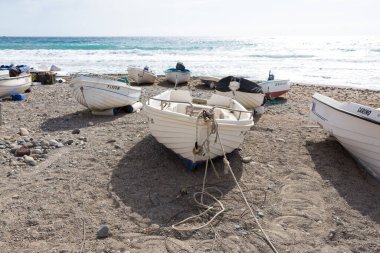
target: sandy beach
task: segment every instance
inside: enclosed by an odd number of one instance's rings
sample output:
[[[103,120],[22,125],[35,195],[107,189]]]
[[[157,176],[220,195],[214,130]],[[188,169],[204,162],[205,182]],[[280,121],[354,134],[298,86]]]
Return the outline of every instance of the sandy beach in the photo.
[[[217,186],[223,194],[220,199],[227,210],[212,225],[194,232],[177,232],[170,226],[183,219],[200,212],[193,199],[193,193],[202,190],[203,168],[189,171],[178,157],[155,140],[150,134],[144,111],[114,116],[94,116],[73,98],[68,81],[61,84],[33,86],[25,101],[2,101],[2,123],[0,132],[0,252],[229,252],[272,252],[250,215],[230,174],[223,175],[223,161],[216,158],[215,163],[221,179],[211,171],[207,179],[207,186]],[[380,252],[380,183],[360,168],[342,146],[308,117],[311,94],[318,92],[342,101],[352,101],[380,108],[380,92],[376,91],[294,84],[284,98],[267,104],[264,115],[255,118],[255,125],[248,133],[240,149],[228,155],[232,167],[262,226],[279,252],[372,252]],[[142,86],[142,102],[172,86],[161,77],[153,86]],[[23,162],[11,152],[18,144],[31,146],[36,163],[32,166]],[[211,93],[196,77],[189,84],[195,95],[205,96]],[[96,237],[101,224],[109,227],[109,233],[103,240]],[[27,132],[20,136],[20,128],[26,128]],[[116,74],[108,77],[117,79]],[[181,89],[189,88],[184,84]]]

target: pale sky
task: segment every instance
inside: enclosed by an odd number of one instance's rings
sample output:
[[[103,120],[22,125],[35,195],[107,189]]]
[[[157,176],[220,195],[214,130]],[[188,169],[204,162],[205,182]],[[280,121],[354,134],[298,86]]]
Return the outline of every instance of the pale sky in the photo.
[[[0,9],[2,24],[0,28],[0,36],[245,36],[330,35],[380,35],[380,0],[133,0],[0,0]]]

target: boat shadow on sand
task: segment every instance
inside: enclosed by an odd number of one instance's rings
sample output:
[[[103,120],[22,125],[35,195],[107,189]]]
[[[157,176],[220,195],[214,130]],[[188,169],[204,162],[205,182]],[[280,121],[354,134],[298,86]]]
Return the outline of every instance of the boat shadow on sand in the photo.
[[[348,205],[357,210],[364,216],[368,216],[380,225],[380,182],[375,179],[359,166],[351,156],[336,140],[332,138],[332,137],[320,142],[307,141],[306,146],[315,165],[315,169],[321,176],[323,180],[325,180],[334,187],[342,198],[344,198]]]
[[[114,116],[107,116],[93,115],[89,110],[85,109],[86,110],[79,111],[72,113],[55,117],[50,117],[45,120],[40,126],[41,130],[48,132],[62,131],[85,128],[102,123],[109,122],[115,120],[120,117],[125,116],[126,113],[119,113]]]
[[[120,161],[117,167],[113,171],[110,183],[111,191],[115,193],[123,203],[144,218],[148,218],[152,224],[158,224],[161,226],[169,226],[191,215],[198,214],[198,210],[193,199],[194,192],[199,192],[202,188],[202,182],[204,174],[204,166],[190,171],[185,167],[184,163],[178,156],[158,142],[151,135],[147,136],[130,149]],[[216,158],[214,162],[216,169],[220,176],[219,180],[213,171],[209,166],[207,181],[207,186],[216,186],[224,195],[236,187],[231,174],[224,175],[223,170],[223,162],[221,158]],[[235,151],[227,156],[236,177],[238,181],[242,174],[242,167],[241,158],[238,152]],[[221,194],[215,194],[216,197]]]

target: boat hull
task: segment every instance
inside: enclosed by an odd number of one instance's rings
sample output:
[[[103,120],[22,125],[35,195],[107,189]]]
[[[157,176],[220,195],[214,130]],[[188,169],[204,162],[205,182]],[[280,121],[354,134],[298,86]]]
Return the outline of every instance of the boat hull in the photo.
[[[251,93],[245,92],[235,91],[235,99],[240,103],[247,109],[252,109],[258,107],[262,105],[264,101],[265,95],[261,93]]]
[[[260,82],[259,84],[262,88],[263,92],[264,92],[266,97],[270,99],[272,98],[276,98],[288,92],[290,88],[289,81],[290,80],[272,80],[268,81]]]
[[[186,83],[190,80],[191,74],[191,72],[189,71],[170,71],[166,70],[165,73],[166,79],[170,82],[175,84],[177,81],[177,84]]]
[[[194,164],[208,159],[208,155],[204,153],[200,154],[194,154],[193,152],[196,142],[199,144],[203,143],[206,139],[211,127],[202,121],[198,121],[198,130],[197,127],[197,116],[175,113],[163,110],[152,105],[153,101],[149,101],[144,108],[144,110],[147,116],[151,133],[156,139],[159,142],[183,158],[190,161]],[[226,153],[229,153],[236,149],[243,142],[245,134],[253,125],[253,121],[251,117],[233,121],[217,119],[218,129],[220,138]],[[223,151],[220,145],[219,141],[214,141],[216,138],[216,134],[211,134],[209,138],[210,142],[210,159],[223,155]],[[239,104],[239,105],[243,111],[245,109]],[[172,91],[166,91],[167,93]]]
[[[310,110],[310,117],[315,120],[327,131],[336,138],[345,149],[348,150],[358,163],[368,170],[374,177],[380,180],[380,110],[354,103],[342,103],[328,97],[318,94],[314,94],[312,100]]]
[[[106,79],[87,77],[79,77],[72,80],[71,86],[73,89],[73,94],[75,98],[78,102],[91,110],[96,111],[108,110],[108,109],[121,107],[133,104],[139,100],[141,93],[141,89],[136,87],[129,86],[121,82]]]
[[[130,67],[129,67],[127,71],[128,71],[128,76],[134,81],[139,84],[150,84],[154,83],[156,79],[156,75],[152,72],[140,68]]]
[[[0,97],[4,97],[23,93],[31,87],[32,81],[31,77],[28,73],[27,75],[21,75],[16,77],[2,76],[0,79]]]

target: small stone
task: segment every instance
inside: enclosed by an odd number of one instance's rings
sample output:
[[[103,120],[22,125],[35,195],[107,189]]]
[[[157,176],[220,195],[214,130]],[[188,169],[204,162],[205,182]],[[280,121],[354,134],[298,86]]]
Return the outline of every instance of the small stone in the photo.
[[[65,141],[64,143],[65,145],[69,145],[73,144],[74,141],[70,139],[70,140]]]
[[[24,162],[25,162],[29,164],[30,163],[34,161],[35,161],[33,157],[26,155],[23,156]]]
[[[49,142],[45,140],[42,140],[41,142],[41,146],[44,147],[45,147],[49,146]]]
[[[19,134],[22,136],[28,136],[29,134],[28,130],[25,128],[20,128],[19,130]]]
[[[265,217],[264,216],[264,213],[260,211],[256,214],[261,218]]]
[[[251,162],[252,158],[251,156],[247,156],[247,157],[242,158],[242,162],[244,163],[248,163]]]
[[[105,238],[109,236],[109,227],[106,225],[102,225],[99,228],[98,232],[97,230],[97,237],[98,239]]]
[[[54,139],[50,139],[52,140],[49,140],[49,146],[57,147],[59,143]]]
[[[33,154],[43,154],[43,151],[40,149],[34,149],[30,152]]]
[[[121,149],[121,146],[116,144],[114,146],[115,149]]]
[[[60,142],[59,141],[56,147],[58,148],[65,147],[63,146],[65,145]]]
[[[333,240],[336,234],[336,231],[335,230],[331,230],[328,235],[329,240]]]
[[[23,157],[24,155],[28,155],[27,156],[31,154],[31,152],[29,148],[22,146],[15,151],[15,156],[18,157]]]
[[[94,123],[90,121],[89,123],[88,121],[88,126],[94,126]]]
[[[74,129],[72,132],[72,134],[79,134],[80,133],[80,129]]]
[[[37,166],[38,162],[37,164],[37,161],[33,160],[35,161],[30,161],[28,164],[32,166]]]
[[[277,138],[276,141],[282,142],[285,143],[286,141],[285,140],[281,138]]]
[[[28,148],[32,148],[34,146],[33,143],[29,142],[26,142],[23,146]]]

